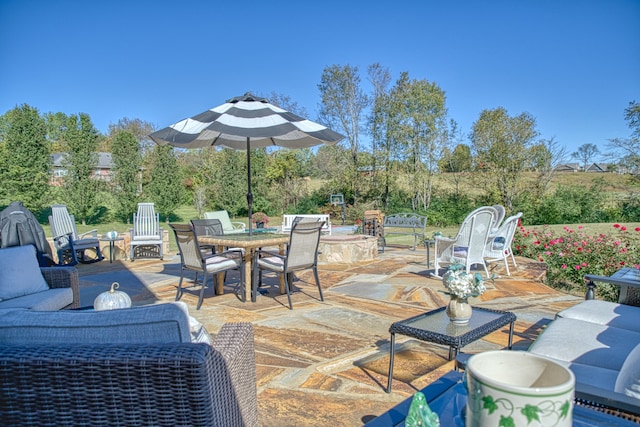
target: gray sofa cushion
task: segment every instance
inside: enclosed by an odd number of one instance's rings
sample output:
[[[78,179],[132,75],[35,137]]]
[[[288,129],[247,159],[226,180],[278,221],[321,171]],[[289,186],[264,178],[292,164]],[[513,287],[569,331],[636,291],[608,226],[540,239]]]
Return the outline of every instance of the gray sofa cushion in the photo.
[[[640,333],[623,329],[606,326],[574,319],[559,318],[550,323],[529,349],[531,352],[563,361],[604,368],[616,371],[620,371],[628,355],[640,342]]]
[[[598,300],[586,300],[570,308],[557,313],[556,317],[561,318],[568,318],[586,321],[594,323],[633,331],[640,332],[640,307],[621,304]]]
[[[8,300],[0,301],[0,309],[17,308],[22,308],[40,311],[51,311],[60,310],[73,303],[73,290],[70,288],[54,288],[20,297],[14,298]]]
[[[50,288],[41,273],[36,254],[36,248],[31,245],[24,245],[0,249],[0,300],[5,300],[23,296],[33,293],[44,291]]]
[[[18,309],[0,311],[0,345],[13,345],[98,344],[148,344],[190,342],[191,337],[188,317],[181,308],[173,304],[158,304],[147,306],[105,311],[81,310],[75,311],[71,310],[47,312]]]

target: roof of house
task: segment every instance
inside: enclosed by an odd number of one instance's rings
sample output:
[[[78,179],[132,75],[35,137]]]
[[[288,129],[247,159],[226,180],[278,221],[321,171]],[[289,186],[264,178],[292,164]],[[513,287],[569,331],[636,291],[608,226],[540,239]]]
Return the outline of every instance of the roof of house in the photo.
[[[112,169],[113,167],[112,154],[105,152],[98,152],[98,160],[97,169]],[[54,153],[52,155],[53,167],[64,167],[63,162],[64,156],[65,158],[66,153]]]

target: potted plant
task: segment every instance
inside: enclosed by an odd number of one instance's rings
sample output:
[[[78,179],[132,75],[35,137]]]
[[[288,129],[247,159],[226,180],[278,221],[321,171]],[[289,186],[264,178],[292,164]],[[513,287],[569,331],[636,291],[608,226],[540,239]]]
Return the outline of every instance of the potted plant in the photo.
[[[486,289],[483,278],[479,273],[467,274],[463,265],[459,264],[453,264],[443,276],[443,284],[447,289],[451,299],[447,307],[446,312],[453,323],[464,324],[468,322],[471,316],[472,309],[468,302],[468,298],[481,296]]]
[[[252,222],[256,224],[256,228],[264,228],[269,222],[269,218],[265,213],[261,212],[257,212],[252,214]]]

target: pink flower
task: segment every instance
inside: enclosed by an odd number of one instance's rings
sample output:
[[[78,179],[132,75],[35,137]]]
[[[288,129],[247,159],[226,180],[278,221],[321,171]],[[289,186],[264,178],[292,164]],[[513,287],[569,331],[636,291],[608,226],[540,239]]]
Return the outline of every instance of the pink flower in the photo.
[[[583,262],[582,265],[582,267],[587,267],[587,263],[585,262]]]
[[[576,270],[580,270],[581,268],[581,266],[580,265],[576,265],[575,268]]]
[[[640,232],[640,227],[636,227],[635,230],[636,232]]]
[[[623,226],[621,226],[620,230],[622,231],[626,231],[627,229],[627,227]]]
[[[563,270],[567,268],[567,265],[566,264],[562,264],[561,268],[563,269]]]
[[[620,224],[616,223],[612,226],[615,228],[620,228],[621,227]]]

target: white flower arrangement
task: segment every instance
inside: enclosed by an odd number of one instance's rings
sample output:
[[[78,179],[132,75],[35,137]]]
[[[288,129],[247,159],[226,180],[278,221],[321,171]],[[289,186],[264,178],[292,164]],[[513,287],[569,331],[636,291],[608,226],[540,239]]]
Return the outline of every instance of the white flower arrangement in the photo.
[[[452,264],[443,277],[443,284],[448,290],[449,294],[456,297],[465,299],[471,297],[476,297],[484,293],[486,289],[483,278],[479,273],[469,274],[466,273],[462,264]]]

